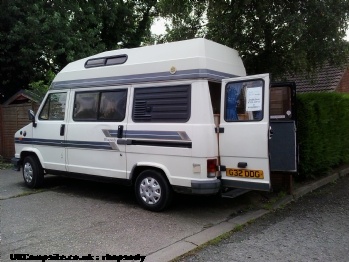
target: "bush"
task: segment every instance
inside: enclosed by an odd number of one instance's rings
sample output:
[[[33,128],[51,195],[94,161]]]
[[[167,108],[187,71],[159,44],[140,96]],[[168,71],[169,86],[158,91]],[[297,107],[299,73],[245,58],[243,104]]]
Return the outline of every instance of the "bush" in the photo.
[[[329,170],[329,168],[337,166],[341,164],[349,162],[349,95],[336,93],[315,93],[311,94],[297,94],[298,136],[300,163],[299,169],[301,176],[306,178],[318,176]]]

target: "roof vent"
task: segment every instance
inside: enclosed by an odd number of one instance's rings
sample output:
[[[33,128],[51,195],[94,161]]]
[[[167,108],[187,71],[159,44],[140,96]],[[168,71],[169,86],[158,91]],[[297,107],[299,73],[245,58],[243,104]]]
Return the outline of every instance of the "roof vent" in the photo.
[[[122,64],[126,62],[128,58],[128,56],[126,55],[117,55],[119,56],[105,57],[99,58],[95,58],[87,60],[85,64],[85,68],[89,68],[105,66],[116,65]]]

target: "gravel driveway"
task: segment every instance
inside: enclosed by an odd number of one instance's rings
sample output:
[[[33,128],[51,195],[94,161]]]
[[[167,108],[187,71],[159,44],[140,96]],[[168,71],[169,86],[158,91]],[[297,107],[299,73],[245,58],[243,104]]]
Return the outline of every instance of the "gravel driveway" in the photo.
[[[192,255],[184,258],[180,261],[324,261],[328,262],[333,261],[349,261],[349,176],[346,176],[333,183],[314,192],[285,207],[263,217],[251,224],[245,227],[240,231],[233,234],[228,238],[215,245],[211,245]]]

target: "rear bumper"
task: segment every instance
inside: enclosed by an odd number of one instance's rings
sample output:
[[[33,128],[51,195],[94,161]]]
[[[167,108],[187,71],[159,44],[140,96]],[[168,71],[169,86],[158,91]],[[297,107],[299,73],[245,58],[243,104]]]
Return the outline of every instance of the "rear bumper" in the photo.
[[[218,179],[214,180],[204,181],[198,181],[192,180],[191,183],[192,194],[197,194],[206,195],[215,194],[219,192],[221,187],[221,181]]]
[[[15,157],[11,159],[11,162],[14,166],[14,170],[19,171],[20,171],[21,163],[21,162],[20,158],[17,158]]]
[[[240,181],[232,180],[222,179],[222,187],[231,188],[237,188],[253,190],[266,191],[270,191],[271,189],[270,184],[268,183],[249,182],[244,181]]]
[[[218,179],[214,180],[204,180],[206,181],[198,180],[191,180],[191,187],[176,186],[172,186],[175,192],[185,194],[191,194],[208,195],[212,195],[216,194],[220,192],[221,186],[221,181]]]

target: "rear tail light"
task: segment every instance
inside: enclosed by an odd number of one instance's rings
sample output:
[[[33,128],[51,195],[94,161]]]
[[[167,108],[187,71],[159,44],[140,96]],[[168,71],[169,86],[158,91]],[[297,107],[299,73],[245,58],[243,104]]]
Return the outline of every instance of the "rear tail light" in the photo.
[[[207,177],[210,178],[216,177],[218,172],[217,169],[217,159],[208,159],[207,162]]]

